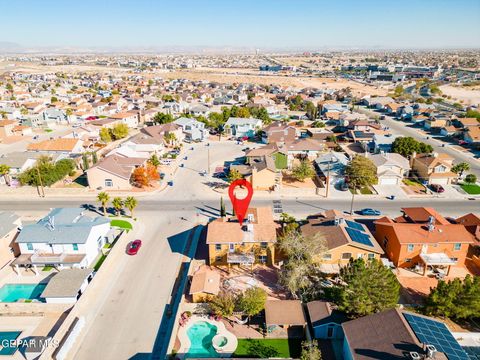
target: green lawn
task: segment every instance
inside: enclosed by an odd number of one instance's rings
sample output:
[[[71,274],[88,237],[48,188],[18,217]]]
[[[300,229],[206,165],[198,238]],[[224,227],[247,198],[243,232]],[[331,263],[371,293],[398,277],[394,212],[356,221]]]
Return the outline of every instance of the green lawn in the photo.
[[[97,271],[98,271],[101,266],[105,260],[106,259],[106,255],[102,254],[94,266],[94,270]]]
[[[111,220],[111,226],[113,227],[117,227],[128,231],[133,229],[131,228],[133,228],[131,223],[125,220],[113,219],[115,220]]]
[[[299,358],[301,351],[301,339],[238,339],[238,347],[232,357],[266,358],[273,357],[284,358]]]
[[[479,195],[480,193],[480,186],[475,184],[467,184],[463,183],[465,184],[461,184],[462,189],[467,193],[473,195]]]

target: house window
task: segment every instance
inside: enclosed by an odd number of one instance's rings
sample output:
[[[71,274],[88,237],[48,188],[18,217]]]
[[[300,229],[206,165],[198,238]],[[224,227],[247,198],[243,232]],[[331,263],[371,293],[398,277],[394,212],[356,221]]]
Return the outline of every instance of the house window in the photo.
[[[413,260],[410,258],[406,258],[405,261],[407,263],[409,263]]]
[[[349,260],[352,256],[352,254],[350,253],[343,253],[342,255],[342,259],[345,260]]]
[[[455,243],[454,246],[454,250],[456,251],[461,250],[461,243]]]
[[[331,338],[333,337],[334,327],[331,325],[329,325],[327,329],[327,338]]]
[[[267,242],[261,242],[261,247],[265,249],[266,247],[267,249],[268,243]]]
[[[449,259],[451,259],[451,261],[457,262],[458,260],[458,258],[453,257]]]
[[[222,250],[222,245],[220,244],[216,244],[215,246],[215,250],[218,251]]]
[[[267,262],[267,257],[268,256],[262,255],[258,257],[259,262],[264,264],[265,263]]]
[[[332,255],[329,253],[327,253],[323,255],[323,259],[326,260],[330,260],[332,259]]]
[[[387,248],[388,244],[388,239],[385,237],[383,241],[383,244],[384,248]]]
[[[27,243],[27,249],[29,250],[33,250],[33,244],[31,243]]]
[[[408,244],[407,249],[408,252],[412,252],[414,249],[414,245],[412,244]]]
[[[78,251],[78,244],[74,243],[75,244],[72,244],[73,251]]]
[[[231,253],[235,251],[235,245],[233,244],[229,244],[229,252],[231,252]]]
[[[215,258],[215,262],[221,262],[222,261],[222,257],[220,256],[216,256]]]
[[[368,259],[371,260],[375,258],[375,254],[371,253],[368,254]]]
[[[111,179],[105,179],[105,187],[113,187],[113,180]]]

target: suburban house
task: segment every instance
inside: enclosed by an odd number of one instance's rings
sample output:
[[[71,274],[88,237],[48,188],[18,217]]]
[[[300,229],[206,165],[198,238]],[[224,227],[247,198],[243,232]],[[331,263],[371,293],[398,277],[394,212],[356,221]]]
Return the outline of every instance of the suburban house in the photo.
[[[464,131],[463,136],[464,141],[470,144],[477,146],[480,144],[480,126],[473,126],[469,127]]]
[[[178,125],[181,128],[186,140],[193,141],[203,141],[208,139],[208,131],[205,127],[205,124],[196,120],[197,119],[182,117],[174,121],[174,124]]]
[[[20,255],[10,264],[18,270],[19,266],[32,267],[37,274],[37,266],[53,266],[61,269],[65,267],[82,268],[90,266],[97,257],[105,243],[113,241],[110,225],[110,220],[102,216],[93,217],[87,216],[83,208],[55,208],[46,216],[34,224],[24,225],[14,243],[19,245]]]
[[[300,227],[302,234],[309,237],[318,237],[320,239],[324,239],[326,248],[324,253],[315,255],[321,263],[320,265],[321,271],[327,274],[334,274],[339,273],[340,268],[348,264],[351,259],[364,258],[365,260],[374,259],[379,260],[381,256],[384,252],[366,226],[357,222],[352,218],[335,210],[329,210],[325,212],[307,217],[307,222]]]
[[[317,158],[321,153],[326,151],[326,143],[323,141],[316,140],[312,138],[302,138],[286,144],[280,147],[281,150],[287,153],[288,157],[288,167],[290,168],[293,164],[295,158],[313,160]]]
[[[4,212],[0,212],[0,268],[3,268],[8,262],[12,260],[14,256],[18,256],[20,252],[18,245],[14,241],[22,224],[20,217],[13,213],[14,212],[6,211]]]
[[[344,153],[340,152],[336,152],[332,151],[332,152],[321,154],[314,161],[317,171],[318,175],[326,181],[327,177],[331,178],[330,179],[330,184],[335,184],[344,178],[344,174],[345,168],[349,161],[347,157]]]
[[[17,124],[17,122],[12,120],[0,120],[0,141],[5,138],[9,137],[14,136],[14,129]]]
[[[424,207],[402,208],[403,215],[394,219],[384,217],[375,221],[375,237],[384,250],[386,254],[396,267],[421,269],[425,275],[428,267],[442,266],[447,268],[447,274],[451,266],[463,266],[470,245],[475,243],[475,237],[461,224],[452,224],[432,208]]]
[[[251,149],[246,152],[246,164],[252,164],[256,162],[266,161],[267,156],[272,158],[275,164],[275,169],[279,170],[287,168],[287,154],[280,150],[276,143],[272,143],[262,147]]]
[[[226,134],[239,138],[246,137],[250,138],[255,136],[257,131],[262,128],[263,124],[260,119],[250,118],[242,118],[230,117],[225,124],[225,130]]]
[[[342,323],[344,336],[343,347],[343,360],[392,359],[420,359],[453,360],[468,359],[469,357],[456,340],[445,323],[432,318],[398,309],[391,309]]]
[[[393,143],[398,137],[401,137],[398,135],[386,134],[374,134],[370,143],[369,144],[369,150],[374,153],[389,152],[391,152]]]
[[[111,119],[118,120],[122,123],[127,125],[130,128],[136,128],[139,124],[139,117],[137,113],[133,112],[123,112],[119,113],[113,114],[108,117]]]
[[[208,246],[209,260],[209,265],[251,265],[255,263],[265,263],[271,265],[275,263],[276,226],[273,218],[272,209],[269,207],[260,207],[256,208],[248,208],[244,224],[240,225],[238,221],[235,217],[227,218],[220,218],[213,221],[208,224],[206,242]]]
[[[274,122],[263,129],[262,134],[262,143],[268,144],[273,142],[280,143],[293,142],[296,138],[296,129],[292,126],[279,122]]]
[[[480,246],[480,216],[476,214],[472,213],[470,213],[456,219],[456,223],[464,225],[469,232],[479,241],[474,245]]]
[[[337,310],[334,304],[324,300],[317,300],[306,303],[308,323],[314,339],[344,339],[343,329],[341,324],[347,320],[345,314]]]
[[[74,304],[85,290],[89,282],[93,277],[93,269],[89,268],[71,268],[69,269],[63,269],[57,273],[50,279],[42,293],[41,297],[45,299],[46,303],[51,303]]]
[[[425,181],[429,184],[440,184],[442,185],[451,184],[454,179],[458,176],[451,171],[454,159],[448,155],[444,153],[420,154],[416,154],[414,153],[411,158],[411,168],[417,175],[421,179]]]
[[[45,140],[40,142],[30,143],[27,147],[27,151],[31,151],[49,153],[77,154],[80,154],[84,152],[83,141],[79,139],[69,138],[59,138],[55,139]]]
[[[174,123],[165,124],[150,126],[142,128],[140,132],[149,136],[155,139],[157,143],[161,144],[162,143],[166,145],[174,145],[181,141],[184,137],[183,130],[181,126]],[[175,138],[174,140],[167,140],[166,137],[169,134],[173,134]]]
[[[210,298],[216,295],[220,292],[220,285],[221,277],[219,272],[212,270],[209,266],[205,265],[201,265],[192,275],[190,281],[190,288],[189,293],[192,298],[192,302],[197,303],[207,302]]]
[[[373,162],[377,169],[378,185],[400,185],[405,175],[407,175],[410,169],[410,165],[408,160],[399,154],[395,153],[382,153],[378,154],[370,155],[367,157]]]
[[[273,190],[280,182],[281,173],[277,172],[275,161],[272,156],[266,156],[261,159],[256,159],[252,160],[246,165],[230,165],[230,171],[233,170],[239,171],[242,176],[249,181],[254,190]]]
[[[0,164],[6,165],[10,167],[9,175],[14,178],[19,174],[28,169],[34,166],[39,158],[45,154],[37,152],[29,151],[25,151],[23,152],[14,152],[6,154],[0,155]],[[47,154],[54,163],[62,159],[68,158],[68,155],[60,153]],[[0,183],[1,181],[4,179],[0,179]]]
[[[142,166],[146,163],[147,159],[145,158],[126,157],[115,154],[114,155],[108,156],[98,162],[86,171],[89,187],[93,189],[120,190],[130,190],[132,187],[131,180],[131,176],[135,168]]]

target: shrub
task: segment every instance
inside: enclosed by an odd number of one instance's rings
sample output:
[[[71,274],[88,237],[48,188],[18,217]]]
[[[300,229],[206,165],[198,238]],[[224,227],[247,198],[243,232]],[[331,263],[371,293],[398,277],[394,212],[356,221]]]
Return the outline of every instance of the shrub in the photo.
[[[471,184],[476,183],[477,179],[477,176],[474,174],[468,174],[465,178],[465,182],[469,184]]]

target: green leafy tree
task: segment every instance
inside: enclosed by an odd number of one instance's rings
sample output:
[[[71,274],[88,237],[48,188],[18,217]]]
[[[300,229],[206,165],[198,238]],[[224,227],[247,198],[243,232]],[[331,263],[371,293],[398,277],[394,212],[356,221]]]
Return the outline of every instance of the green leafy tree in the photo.
[[[18,178],[20,182],[24,185],[38,186],[41,184],[45,186],[50,186],[63,179],[75,169],[75,164],[73,160],[69,159],[63,159],[53,163],[51,158],[48,156],[42,156],[37,159],[35,166],[21,173]]]
[[[376,184],[378,180],[377,177],[377,169],[374,163],[369,159],[363,156],[357,155],[348,164],[345,169],[345,173],[348,177],[351,187],[355,189]]]
[[[239,107],[236,116],[236,117],[243,118],[248,118],[250,117],[250,113],[248,108],[244,107],[241,107],[240,109]]]
[[[83,170],[86,171],[89,167],[89,162],[88,157],[86,153],[83,153],[82,156]]]
[[[10,170],[10,166],[4,164],[0,164],[0,176],[4,177],[6,184],[9,185],[10,181],[9,176]]]
[[[471,109],[468,109],[465,114],[465,117],[470,118],[476,118],[479,122],[480,120],[480,111]]]
[[[234,169],[230,169],[228,176],[228,180],[230,184],[236,180],[244,178],[243,177],[241,173],[238,170]]]
[[[135,217],[134,216],[134,209],[137,207],[138,203],[137,199],[132,196],[128,196],[125,200],[124,203],[125,207],[130,211],[131,218]]]
[[[304,182],[307,178],[311,178],[315,175],[315,171],[312,166],[308,160],[302,160],[299,164],[293,167],[292,172],[292,176],[298,181]]]
[[[238,309],[244,313],[249,319],[253,316],[257,315],[260,311],[264,310],[267,297],[267,294],[265,290],[259,287],[252,287],[247,289],[244,293],[239,296],[238,300]]]
[[[111,134],[114,139],[117,140],[127,137],[129,132],[128,126],[125,124],[121,123],[116,125],[111,129]]]
[[[469,184],[473,184],[477,182],[477,176],[474,174],[468,174],[465,178],[465,182]]]
[[[451,171],[459,175],[460,179],[461,178],[464,172],[470,170],[470,166],[469,164],[465,162],[462,162],[455,165],[451,168]]]
[[[112,141],[112,137],[110,131],[110,129],[103,127],[102,127],[99,132],[100,137],[103,142],[106,143],[110,142]]]
[[[280,218],[280,223],[282,227],[281,231],[280,232],[280,237],[282,237],[291,232],[298,231],[299,225],[295,218],[287,213],[281,213]]]
[[[52,96],[50,102],[53,103],[58,102],[58,98],[54,96]]]
[[[105,192],[99,192],[97,196],[97,200],[101,203],[103,211],[105,217],[107,216],[106,207],[108,203],[110,200],[110,196]]]
[[[429,315],[453,318],[454,319],[466,319],[476,317],[480,312],[480,277],[467,275],[463,281],[459,278],[446,282],[442,280],[438,282],[437,287],[432,289],[425,303],[425,313]]]
[[[236,296],[231,292],[227,292],[223,291],[217,295],[212,297],[209,302],[210,307],[214,313],[218,316],[225,318],[232,316],[236,306],[237,300]]]
[[[124,201],[119,197],[114,197],[112,201],[112,205],[114,208],[116,212],[116,215],[119,216],[122,209],[123,209],[124,205]]]
[[[177,140],[176,135],[172,132],[167,132],[164,137],[167,142],[169,145],[173,145],[176,140]]]
[[[351,260],[349,264],[340,270],[340,277],[347,285],[340,287],[339,298],[336,300],[340,310],[345,312],[353,317],[361,317],[395,307],[399,299],[401,287],[394,273],[381,262],[375,259],[367,261],[361,258],[355,260]]]
[[[320,350],[318,346],[318,342],[315,340],[311,340],[313,341],[303,341],[302,344],[302,351],[300,356],[300,360],[320,360],[322,359],[322,355]]]
[[[392,152],[397,153],[405,157],[412,155],[414,152],[419,153],[431,153],[433,150],[432,146],[418,141],[411,137],[399,137],[394,140],[392,147]]]
[[[98,157],[96,152],[94,151],[90,154],[92,154],[92,163],[95,164],[98,162]]]
[[[307,101],[305,105],[306,111],[306,115],[310,120],[314,120],[317,118],[318,114],[318,110],[316,106],[310,101]]]
[[[173,122],[174,120],[173,116],[170,114],[166,114],[162,113],[158,112],[160,113],[155,114],[153,118],[153,122],[157,124],[165,124]]]
[[[149,162],[149,163],[156,167],[157,167],[161,164],[160,163],[158,156],[155,154],[154,154],[150,157]]]

